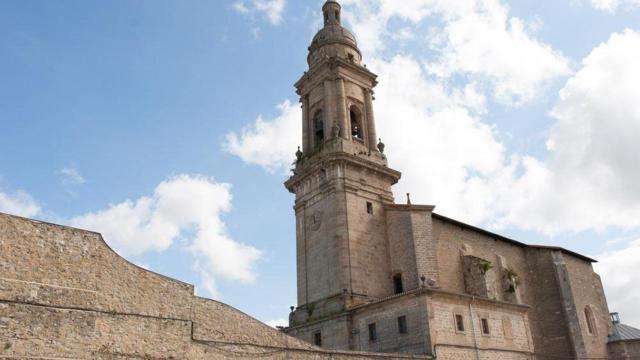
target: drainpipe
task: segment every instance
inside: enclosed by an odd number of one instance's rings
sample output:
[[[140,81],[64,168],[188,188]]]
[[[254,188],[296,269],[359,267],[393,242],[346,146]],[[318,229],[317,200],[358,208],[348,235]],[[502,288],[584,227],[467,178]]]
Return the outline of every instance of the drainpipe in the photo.
[[[473,316],[473,308],[472,303],[475,302],[475,297],[472,297],[472,300],[469,304],[469,310],[471,326],[473,339],[474,341],[474,347],[476,351],[476,360],[480,360],[480,352],[477,341],[475,323]]]

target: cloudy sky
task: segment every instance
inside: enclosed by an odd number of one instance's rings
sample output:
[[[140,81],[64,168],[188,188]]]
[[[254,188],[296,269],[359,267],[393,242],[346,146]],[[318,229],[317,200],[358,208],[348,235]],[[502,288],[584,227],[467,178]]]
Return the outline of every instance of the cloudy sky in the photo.
[[[143,267],[195,284],[198,294],[219,299],[273,324],[281,322],[295,303],[295,240],[292,196],[282,186],[300,139],[300,108],[292,85],[306,69],[306,47],[321,24],[321,0],[196,0],[170,1],[4,0],[0,10],[0,211],[99,231],[120,254]],[[640,0],[343,0],[345,24],[356,33],[368,68],[380,75],[375,104],[380,135],[386,143],[391,166],[403,172],[403,179],[395,189],[398,198],[410,191],[415,203],[436,204],[438,212],[529,243],[558,245],[601,259],[596,269],[603,276],[611,311],[620,311],[624,322],[640,325],[640,186]]]

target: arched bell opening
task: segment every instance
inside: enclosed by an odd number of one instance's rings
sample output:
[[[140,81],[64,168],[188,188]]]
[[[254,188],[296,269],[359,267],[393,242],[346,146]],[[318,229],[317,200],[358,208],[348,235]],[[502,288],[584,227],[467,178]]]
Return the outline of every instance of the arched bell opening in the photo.
[[[350,107],[349,112],[350,121],[351,133],[352,138],[357,139],[364,141],[364,130],[365,132],[362,114],[361,110],[356,106],[354,105]]]
[[[324,142],[325,138],[324,123],[324,116],[322,110],[318,110],[314,115],[313,120],[314,145],[317,147],[321,146]]]

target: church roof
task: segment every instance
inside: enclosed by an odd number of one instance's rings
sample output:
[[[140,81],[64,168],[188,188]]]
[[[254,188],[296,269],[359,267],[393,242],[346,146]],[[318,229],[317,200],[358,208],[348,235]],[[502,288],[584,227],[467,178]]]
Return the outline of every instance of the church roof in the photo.
[[[491,237],[511,244],[517,246],[525,248],[540,249],[552,250],[559,251],[585,261],[593,263],[597,263],[597,260],[588,257],[578,253],[560,247],[537,245],[529,245],[506,237],[462,222],[437,214],[433,212],[433,217],[442,221],[450,223]]]
[[[640,340],[640,329],[635,328],[621,323],[614,323],[614,334],[609,337],[609,342],[627,341],[631,341]]]

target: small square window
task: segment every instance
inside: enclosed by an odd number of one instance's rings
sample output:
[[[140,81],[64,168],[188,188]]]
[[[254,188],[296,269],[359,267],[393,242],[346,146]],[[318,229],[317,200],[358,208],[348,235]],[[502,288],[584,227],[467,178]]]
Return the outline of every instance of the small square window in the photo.
[[[402,316],[397,318],[398,326],[398,332],[401,334],[407,334],[408,332],[406,317],[407,316]]]
[[[318,332],[314,333],[314,344],[319,347],[323,346],[322,345],[322,336],[321,332]]]
[[[368,202],[366,203],[367,207],[367,213],[371,215],[373,215],[374,211],[373,210],[373,204],[370,202]]]
[[[455,316],[455,321],[456,331],[459,332],[465,332],[465,327],[463,315],[457,314]]]
[[[490,329],[488,319],[484,318],[482,318],[481,321],[482,334],[485,335],[490,335]]]
[[[374,323],[368,325],[369,337],[369,341],[373,342],[377,341],[377,335],[376,324]]]

